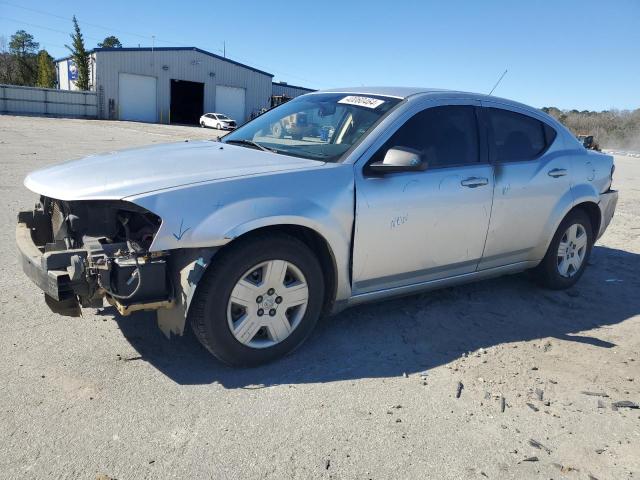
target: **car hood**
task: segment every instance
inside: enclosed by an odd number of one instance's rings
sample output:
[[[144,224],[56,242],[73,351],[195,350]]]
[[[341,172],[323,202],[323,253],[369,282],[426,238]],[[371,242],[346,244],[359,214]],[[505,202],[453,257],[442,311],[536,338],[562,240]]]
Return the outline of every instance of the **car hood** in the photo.
[[[209,141],[185,142],[138,148],[90,156],[33,172],[26,177],[24,183],[27,188],[41,195],[62,200],[93,200],[120,199],[134,195],[191,184],[243,176],[274,173],[283,171],[321,166],[323,162],[282,155],[255,149]]]

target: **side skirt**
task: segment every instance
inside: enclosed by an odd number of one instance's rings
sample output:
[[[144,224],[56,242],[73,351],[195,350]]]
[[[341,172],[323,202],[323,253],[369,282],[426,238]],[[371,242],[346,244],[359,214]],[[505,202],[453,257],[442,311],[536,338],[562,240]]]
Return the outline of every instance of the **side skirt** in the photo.
[[[350,298],[345,306],[351,306],[396,297],[404,296],[441,288],[458,285],[475,281],[498,277],[504,275],[518,273],[536,266],[540,262],[532,261],[525,261],[512,264],[454,276],[442,279],[428,281],[410,285],[381,290],[355,295]]]

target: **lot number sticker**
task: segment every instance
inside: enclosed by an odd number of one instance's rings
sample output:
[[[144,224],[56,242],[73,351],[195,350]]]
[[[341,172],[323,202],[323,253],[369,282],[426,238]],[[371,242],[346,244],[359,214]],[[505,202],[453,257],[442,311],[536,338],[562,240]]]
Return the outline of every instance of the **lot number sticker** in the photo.
[[[369,97],[357,96],[348,96],[338,101],[338,103],[352,105],[374,109],[386,102],[379,99]]]

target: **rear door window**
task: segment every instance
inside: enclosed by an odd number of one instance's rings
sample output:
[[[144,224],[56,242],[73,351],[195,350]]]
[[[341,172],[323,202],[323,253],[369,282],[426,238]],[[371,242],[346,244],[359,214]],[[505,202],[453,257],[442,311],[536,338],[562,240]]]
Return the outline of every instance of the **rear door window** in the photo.
[[[492,137],[491,143],[494,160],[500,163],[533,160],[542,155],[555,139],[556,133],[553,128],[534,118],[523,114],[497,108],[485,108]]]

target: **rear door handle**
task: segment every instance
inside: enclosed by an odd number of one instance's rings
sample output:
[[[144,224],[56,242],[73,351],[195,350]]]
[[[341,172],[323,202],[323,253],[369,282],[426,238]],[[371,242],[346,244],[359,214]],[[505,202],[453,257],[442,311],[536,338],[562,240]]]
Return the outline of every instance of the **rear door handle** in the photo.
[[[488,179],[483,177],[471,177],[461,181],[461,185],[470,188],[475,188],[481,186],[487,185],[488,183]]]
[[[548,175],[555,178],[564,176],[568,173],[566,169],[562,168],[555,168],[549,171],[548,170]]]

